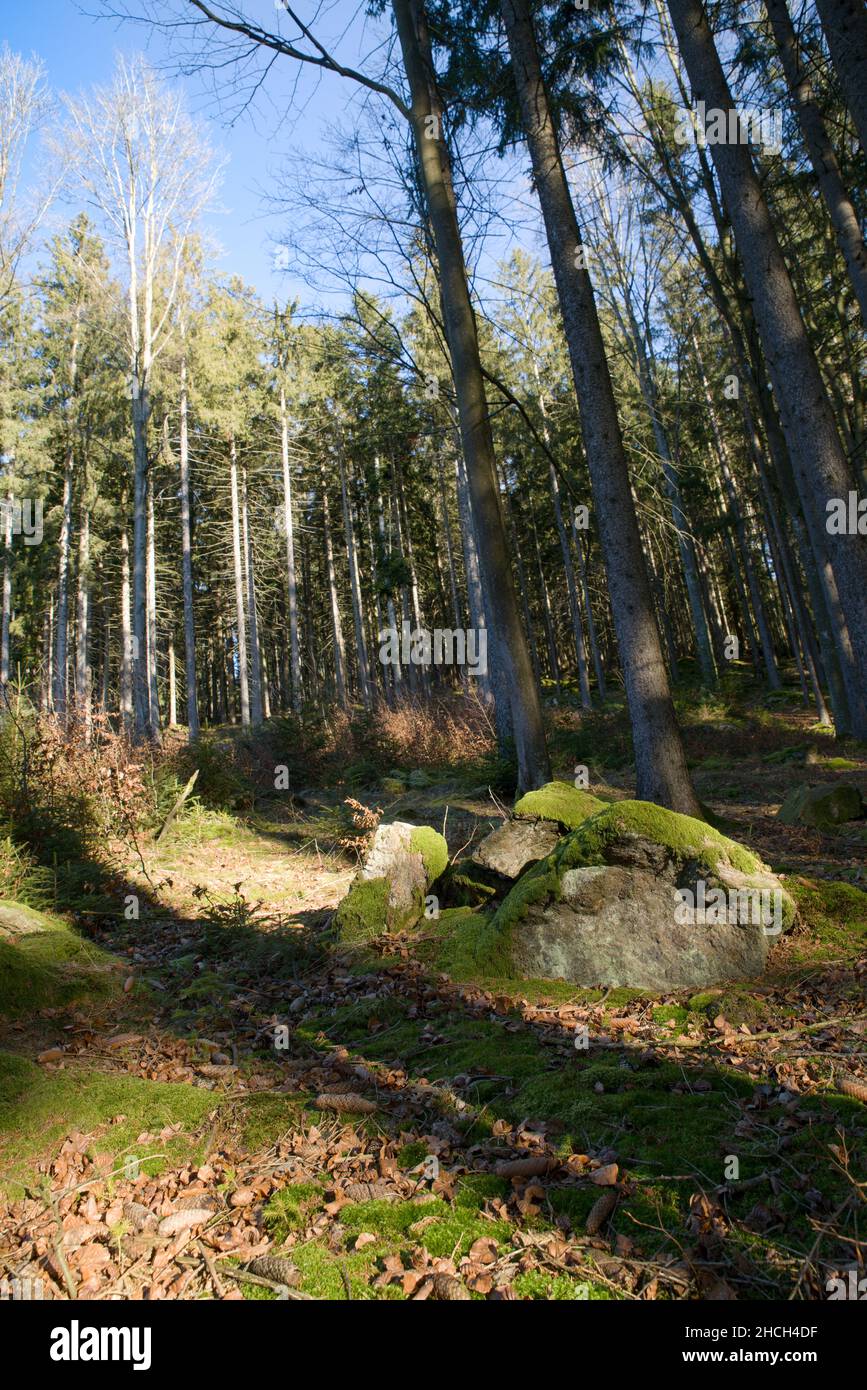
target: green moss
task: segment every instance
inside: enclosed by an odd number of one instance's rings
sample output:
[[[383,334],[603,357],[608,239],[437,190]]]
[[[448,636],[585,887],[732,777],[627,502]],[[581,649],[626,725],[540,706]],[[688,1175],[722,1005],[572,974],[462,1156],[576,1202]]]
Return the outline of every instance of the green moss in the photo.
[[[606,804],[590,793],[563,781],[552,781],[539,789],[525,794],[515,803],[514,814],[519,817],[551,820],[570,830],[576,828]]]
[[[720,990],[714,990],[697,993],[690,997],[688,1004],[690,1011],[697,1013],[701,1013],[706,1012],[713,1007],[718,1004]]]
[[[667,1026],[675,1023],[681,1029],[688,1023],[689,1011],[681,1006],[663,1006],[653,1010],[652,1014],[653,1022],[660,1026]]]
[[[284,1240],[290,1233],[303,1230],[310,1225],[323,1202],[323,1184],[315,1182],[291,1184],[277,1192],[270,1200],[265,1208],[264,1219],[269,1232],[277,1239]]]
[[[410,849],[421,854],[424,862],[428,885],[432,885],[443,873],[448,866],[449,856],[446,840],[440,833],[427,826],[419,826],[413,830],[410,840]]]
[[[791,788],[777,814],[780,821],[785,824],[805,824],[828,830],[842,823],[857,819],[863,814],[864,807],[859,789],[853,785],[842,784],[837,786],[802,786]]]
[[[389,882],[386,878],[359,880],[354,883],[338,907],[333,920],[333,925],[341,940],[349,944],[359,944],[379,935],[387,929],[388,921]]]
[[[478,1202],[468,1201],[451,1205],[438,1198],[420,1205],[410,1202],[371,1201],[344,1207],[341,1211],[341,1223],[351,1232],[369,1232],[389,1243],[398,1245],[410,1235],[412,1226],[424,1219],[426,1224],[419,1240],[433,1257],[457,1257],[465,1255],[476,1240],[484,1236],[497,1241],[509,1240],[511,1232],[508,1223],[487,1220],[478,1215]]]
[[[530,1270],[518,1275],[514,1282],[515,1293],[522,1299],[545,1301],[572,1301],[582,1299],[590,1301],[608,1301],[613,1299],[614,1295],[602,1285],[594,1282],[589,1274],[583,1277],[578,1273],[574,1275],[556,1275],[540,1270]]]
[[[449,906],[476,908],[482,907],[503,890],[504,882],[496,873],[468,859],[451,865],[444,876],[441,886],[441,890]]]
[[[806,881],[788,878],[787,887],[796,902],[800,918],[818,941],[827,946],[846,951],[857,957],[863,953],[867,939],[867,892],[848,884],[823,880]]]
[[[563,868],[605,863],[605,849],[610,842],[626,835],[640,836],[667,847],[683,859],[695,861],[711,874],[725,863],[748,876],[761,872],[762,862],[751,852],[698,819],[670,811],[652,803],[634,800],[621,802],[606,808],[559,845],[554,853],[561,854]]]
[[[194,1157],[199,1148],[195,1133],[207,1113],[214,1109],[214,1096],[208,1091],[187,1085],[159,1083],[124,1074],[94,1072],[70,1065],[68,1069],[49,1072],[33,1062],[8,1053],[0,1053],[0,1187],[10,1195],[19,1195],[24,1186],[33,1187],[41,1182],[34,1166],[47,1156],[53,1156],[65,1136],[73,1131],[94,1135],[92,1150],[118,1156],[163,1154],[170,1163]],[[166,1126],[180,1123],[182,1131],[166,1142],[158,1137]],[[136,1141],[143,1131],[155,1135],[150,1144],[143,1146]],[[153,1173],[162,1165],[157,1159],[142,1166]]]
[[[5,911],[8,918],[30,928],[26,934],[0,939],[0,1015],[13,1018],[45,1008],[61,1007],[86,996],[96,997],[107,996],[119,989],[115,958],[83,939],[60,919],[18,904],[0,903],[0,912]]]

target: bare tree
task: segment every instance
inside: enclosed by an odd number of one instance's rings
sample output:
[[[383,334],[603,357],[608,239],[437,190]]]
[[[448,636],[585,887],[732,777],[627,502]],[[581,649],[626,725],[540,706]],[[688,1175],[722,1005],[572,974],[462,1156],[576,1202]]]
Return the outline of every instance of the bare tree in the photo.
[[[8,300],[13,291],[21,258],[26,251],[53,195],[54,182],[28,199],[22,196],[20,183],[24,154],[30,137],[40,125],[49,111],[51,102],[45,83],[45,71],[39,60],[28,60],[14,53],[4,44],[0,51],[0,308]]]
[[[126,275],[129,389],[133,435],[133,523],[132,608],[134,729],[136,737],[158,737],[158,713],[150,697],[156,653],[147,639],[147,528],[148,428],[152,369],[171,335],[186,248],[196,217],[213,192],[218,172],[206,144],[185,111],[180,98],[165,87],[142,57],[119,59],[113,82],[86,98],[67,98],[68,123],[60,138],[58,153],[70,164],[80,190],[98,214],[124,262]]]

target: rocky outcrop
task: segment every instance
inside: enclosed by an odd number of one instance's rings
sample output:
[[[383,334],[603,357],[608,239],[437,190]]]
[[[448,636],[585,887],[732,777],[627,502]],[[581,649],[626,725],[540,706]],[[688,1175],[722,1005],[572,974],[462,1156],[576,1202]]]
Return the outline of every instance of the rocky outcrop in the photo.
[[[752,977],[762,972],[770,941],[794,919],[794,905],[780,882],[756,856],[703,822],[643,802],[629,801],[608,806],[560,841],[553,852],[523,874],[479,934],[474,948],[481,971],[495,969],[520,977],[560,978],[584,986],[624,986],[657,990],[706,987],[726,980]]]
[[[471,857],[472,862],[509,880],[516,880],[527,867],[550,854],[558,842],[561,834],[558,826],[549,821],[528,821],[511,819],[492,831],[476,848]]]

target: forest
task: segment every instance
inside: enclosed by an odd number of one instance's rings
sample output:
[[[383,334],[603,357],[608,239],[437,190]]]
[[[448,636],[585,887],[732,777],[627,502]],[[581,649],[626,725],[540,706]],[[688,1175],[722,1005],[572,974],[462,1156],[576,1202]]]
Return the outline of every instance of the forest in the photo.
[[[349,0],[56,0],[77,26],[51,40],[37,21],[0,43],[0,1302],[592,1301],[627,1322],[629,1306],[752,1302],[789,1306],[866,1298],[867,1009],[867,11],[862,0]]]

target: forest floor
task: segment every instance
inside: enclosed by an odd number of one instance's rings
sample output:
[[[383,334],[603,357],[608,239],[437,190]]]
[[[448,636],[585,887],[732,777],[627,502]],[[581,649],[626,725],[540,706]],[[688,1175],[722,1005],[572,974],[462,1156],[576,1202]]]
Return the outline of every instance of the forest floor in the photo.
[[[235,816],[195,803],[162,839],[114,851],[118,885],[141,901],[138,921],[115,912],[43,917],[44,932],[27,936],[29,974],[5,984],[0,1041],[0,1277],[40,1278],[46,1298],[465,1298],[546,1299],[825,1298],[827,1279],[855,1261],[864,1230],[866,1097],[840,1093],[849,1076],[867,1086],[867,892],[867,831],[862,820],[832,834],[782,825],[774,816],[788,788],[798,782],[855,781],[867,798],[867,753],[830,743],[793,704],[777,709],[695,710],[686,735],[700,796],[727,828],[783,875],[800,908],[797,924],[775,945],[762,979],[685,996],[575,989],[560,982],[449,979],[432,966],[422,937],[385,938],[363,952],[336,948],[324,928],[355,872],[341,807],[348,795],[393,817],[444,827],[453,856],[501,819],[506,798],[460,767],[427,770],[415,787],[395,794],[393,776],[309,787],[292,797],[271,795]],[[629,768],[589,758],[595,789],[613,798],[630,794]],[[552,742],[560,775],[570,778],[583,746],[562,733],[574,717],[563,714]],[[586,1051],[574,1045],[579,1024],[590,1033]]]

